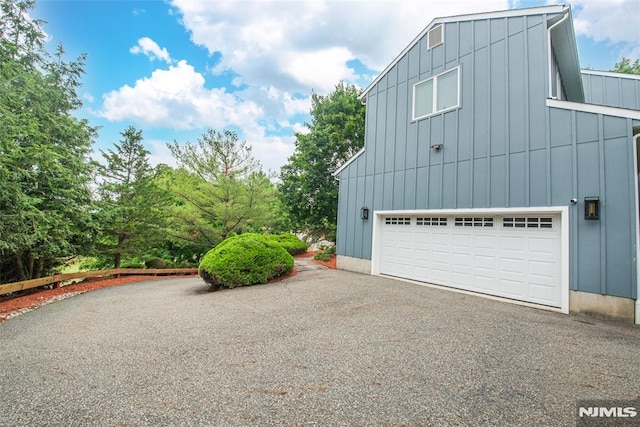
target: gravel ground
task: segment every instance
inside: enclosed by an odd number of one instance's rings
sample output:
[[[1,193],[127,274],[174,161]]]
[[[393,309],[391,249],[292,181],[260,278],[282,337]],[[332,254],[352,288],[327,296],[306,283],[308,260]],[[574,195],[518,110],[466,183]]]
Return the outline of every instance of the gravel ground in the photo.
[[[558,314],[382,278],[332,270],[310,270],[278,283],[209,293],[200,278],[167,279],[102,289],[50,304],[0,324],[0,390],[0,425],[145,426],[186,425],[575,425],[578,400],[635,399],[640,395],[640,331],[638,327]]]

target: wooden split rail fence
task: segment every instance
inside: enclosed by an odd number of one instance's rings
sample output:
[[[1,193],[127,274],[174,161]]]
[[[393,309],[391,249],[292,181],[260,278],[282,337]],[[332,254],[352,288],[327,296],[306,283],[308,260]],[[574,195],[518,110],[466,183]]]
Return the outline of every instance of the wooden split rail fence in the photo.
[[[6,284],[0,284],[0,295],[47,285],[52,284],[56,287],[60,287],[62,282],[75,279],[107,277],[119,277],[122,275],[149,275],[153,276],[170,275],[189,275],[198,273],[198,268],[151,269],[119,268],[121,269],[114,269],[88,272],[68,273]]]

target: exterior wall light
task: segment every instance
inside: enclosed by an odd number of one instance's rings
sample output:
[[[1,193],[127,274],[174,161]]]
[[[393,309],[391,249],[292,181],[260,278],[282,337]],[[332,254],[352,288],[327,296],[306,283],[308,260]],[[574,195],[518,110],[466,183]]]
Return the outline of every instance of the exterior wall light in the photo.
[[[368,220],[369,216],[369,208],[365,207],[363,207],[362,206],[360,215],[362,220]]]
[[[585,209],[584,214],[584,220],[599,220],[599,197],[585,197],[584,200]]]
[[[430,147],[433,149],[437,151],[441,149],[442,148],[442,144],[434,144]]]

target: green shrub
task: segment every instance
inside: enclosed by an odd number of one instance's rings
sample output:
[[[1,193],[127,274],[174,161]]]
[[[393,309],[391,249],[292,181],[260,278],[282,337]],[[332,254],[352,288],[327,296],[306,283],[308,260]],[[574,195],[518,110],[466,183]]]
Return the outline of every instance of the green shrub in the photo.
[[[335,245],[333,245],[329,247],[320,252],[319,252],[314,255],[314,259],[319,260],[326,262],[330,261],[333,257],[335,254],[336,249]]]
[[[214,291],[223,287],[232,288],[268,282],[272,279],[287,274],[292,270],[294,262],[292,256],[278,243],[273,240],[258,234],[247,233],[242,235],[230,237],[219,244],[205,255],[199,266],[199,274],[210,286],[210,290]]]
[[[327,252],[323,251],[321,252],[319,252],[314,255],[314,259],[322,261],[327,262],[331,260],[333,256],[334,255]]]
[[[265,236],[278,243],[288,252],[292,255],[300,254],[307,251],[307,244],[296,236],[289,233],[284,234],[270,235]]]

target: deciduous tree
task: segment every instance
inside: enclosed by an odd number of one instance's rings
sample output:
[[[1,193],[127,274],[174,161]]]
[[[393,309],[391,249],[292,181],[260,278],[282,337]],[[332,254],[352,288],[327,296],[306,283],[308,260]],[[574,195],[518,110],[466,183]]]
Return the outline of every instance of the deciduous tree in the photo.
[[[623,57],[620,61],[615,64],[612,71],[621,73],[636,74],[640,74],[640,59],[637,59],[632,63],[630,58]]]
[[[312,230],[322,233],[336,229],[337,215],[338,185],[332,173],[364,146],[365,109],[359,99],[360,91],[356,86],[340,82],[327,97],[312,93],[311,123],[307,125],[309,132],[296,134],[296,146],[295,151],[281,171],[280,177],[282,182],[279,188],[279,195],[293,222],[299,230]]]

